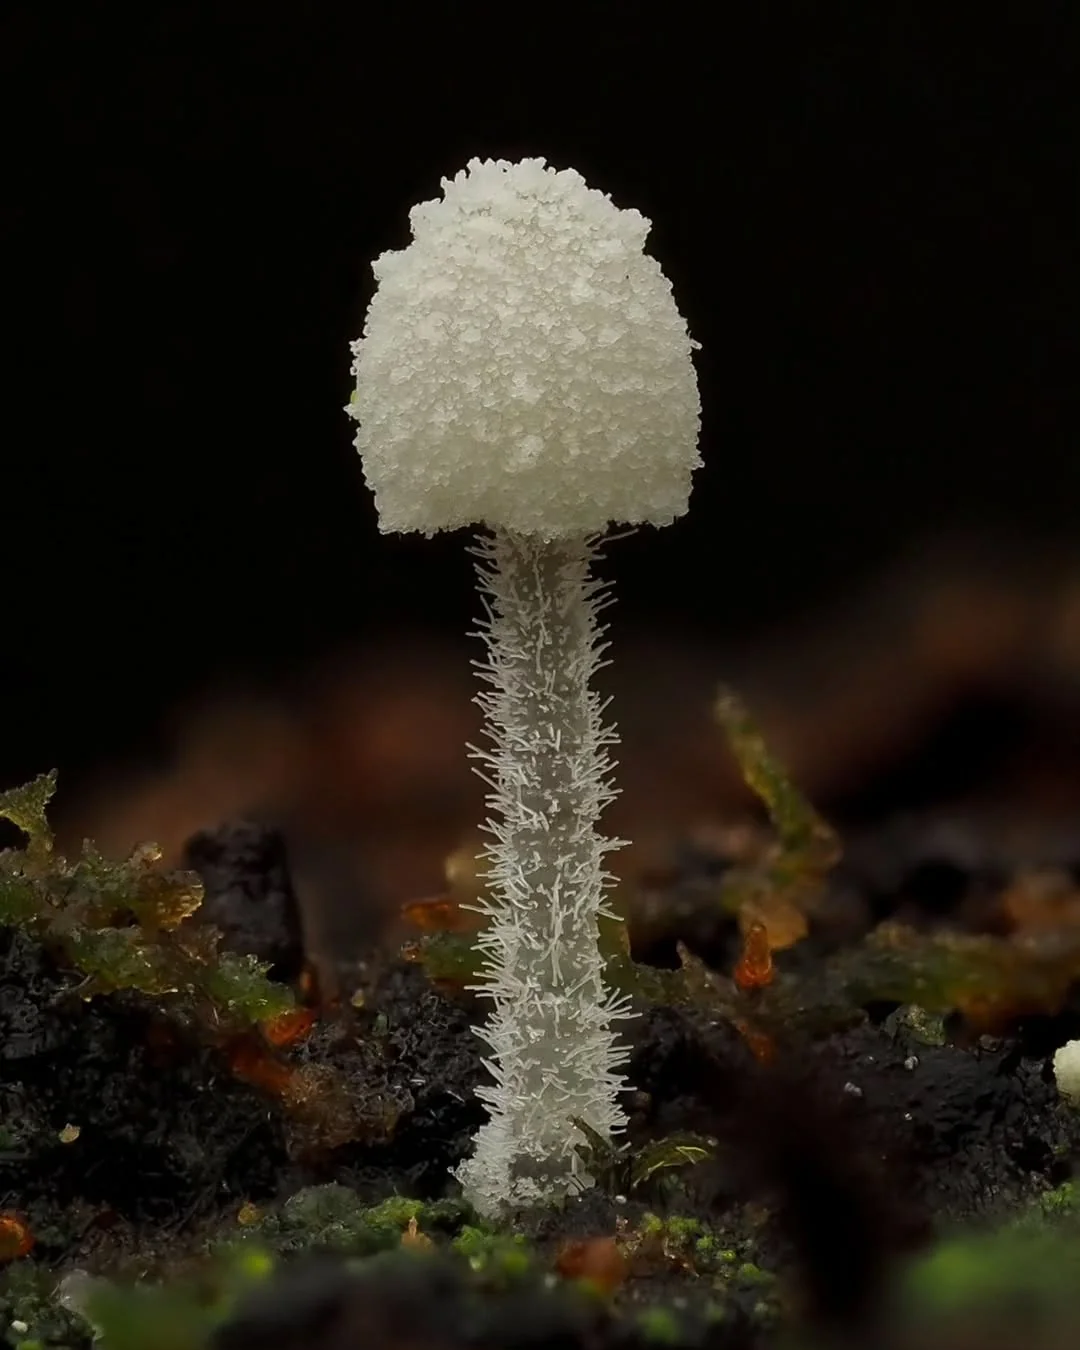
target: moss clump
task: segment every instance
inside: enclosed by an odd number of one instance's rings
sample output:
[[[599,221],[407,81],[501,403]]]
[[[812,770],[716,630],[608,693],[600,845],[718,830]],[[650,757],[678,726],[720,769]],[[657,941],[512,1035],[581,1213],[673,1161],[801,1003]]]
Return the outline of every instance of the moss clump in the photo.
[[[734,1273],[734,1279],[744,1286],[771,1287],[775,1284],[776,1277],[773,1273],[763,1269],[751,1262],[745,1262],[740,1264]]]
[[[396,1195],[374,1205],[365,1205],[354,1191],[343,1185],[333,1183],[303,1188],[287,1200],[280,1209],[250,1222],[242,1235],[223,1244],[226,1249],[234,1243],[258,1245],[279,1256],[321,1252],[331,1252],[354,1257],[365,1257],[400,1246],[413,1220],[419,1232],[455,1233],[470,1213],[462,1201],[450,1200],[428,1203]]]
[[[1041,1218],[1052,1224],[1060,1220],[1080,1221],[1080,1190],[1073,1181],[1067,1181],[1054,1189],[1038,1197],[1028,1214],[1022,1217],[1019,1222],[1026,1225],[1036,1225]]]
[[[217,1038],[278,1017],[293,1008],[292,994],[266,979],[266,967],[253,958],[218,951],[220,935],[210,927],[190,922],[202,902],[202,884],[195,873],[162,869],[160,850],[154,845],[142,845],[123,861],[108,860],[86,841],[78,858],[71,862],[56,851],[45,811],[57,785],[54,771],[0,795],[0,814],[28,836],[25,848],[0,851],[0,925],[15,926],[30,934],[84,977],[78,991],[83,999],[120,990],[134,990],[153,997],[174,1018],[212,1031]]]
[[[1080,1335],[1080,1200],[1074,1183],[1068,1183],[1040,1197],[1015,1219],[994,1231],[963,1234],[945,1240],[911,1265],[897,1292],[897,1307],[906,1323],[1023,1326],[1034,1323],[1075,1327]]]
[[[637,1314],[636,1322],[642,1336],[647,1342],[660,1345],[677,1345],[681,1338],[681,1330],[679,1320],[671,1310],[659,1307],[651,1307]]]
[[[467,1259],[472,1270],[492,1278],[497,1282],[511,1282],[525,1275],[533,1267],[533,1260],[528,1249],[525,1237],[521,1234],[501,1234],[477,1227],[466,1225],[451,1243],[451,1248]]]
[[[621,1245],[636,1267],[646,1270],[680,1269],[697,1276],[711,1276],[716,1281],[726,1284],[740,1276],[743,1270],[757,1272],[763,1284],[772,1278],[753,1263],[755,1248],[753,1243],[744,1239],[732,1246],[730,1234],[713,1229],[694,1216],[672,1214],[662,1218],[654,1213],[646,1213],[632,1230],[624,1232]]]

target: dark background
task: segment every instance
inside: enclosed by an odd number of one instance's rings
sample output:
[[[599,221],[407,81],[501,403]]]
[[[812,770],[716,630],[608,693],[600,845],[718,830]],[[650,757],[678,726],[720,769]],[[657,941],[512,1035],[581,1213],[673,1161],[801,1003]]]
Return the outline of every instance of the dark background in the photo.
[[[8,782],[57,763],[71,774],[150,744],[170,706],[229,675],[275,682],[344,643],[377,645],[388,626],[429,625],[458,633],[474,610],[460,542],[380,539],[345,415],[349,353],[371,291],[370,259],[408,241],[406,210],[474,156],[544,155],[653,218],[650,246],[671,279],[700,351],[705,462],[686,521],[621,545],[613,562],[623,623],[732,636],[780,625],[930,540],[963,528],[1040,542],[1076,539],[1080,454],[1076,420],[1080,129],[1080,37],[1073,0],[983,6],[753,3],[732,6],[412,7],[348,4],[161,3],[62,10],[18,0],[0,22],[6,165],[0,197],[5,330],[4,540],[6,713],[0,774]]]

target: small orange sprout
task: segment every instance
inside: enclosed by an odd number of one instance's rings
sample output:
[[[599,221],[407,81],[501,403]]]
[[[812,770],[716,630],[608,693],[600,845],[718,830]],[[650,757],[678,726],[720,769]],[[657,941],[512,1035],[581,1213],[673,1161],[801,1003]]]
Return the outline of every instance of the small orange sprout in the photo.
[[[426,1249],[434,1246],[432,1239],[419,1230],[416,1216],[410,1218],[406,1230],[402,1233],[401,1245],[417,1249]]]
[[[743,991],[762,988],[772,983],[774,972],[768,928],[762,923],[756,921],[749,926],[744,936],[742,953],[733,973],[734,983]]]

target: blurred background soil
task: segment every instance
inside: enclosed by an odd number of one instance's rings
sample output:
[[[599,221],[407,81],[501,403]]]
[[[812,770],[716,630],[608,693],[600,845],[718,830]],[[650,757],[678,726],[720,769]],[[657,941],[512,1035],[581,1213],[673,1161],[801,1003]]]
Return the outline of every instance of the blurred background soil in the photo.
[[[756,815],[711,711],[720,681],[738,689],[797,782],[848,841],[887,820],[963,821],[997,837],[1034,838],[1040,852],[1080,830],[1080,564],[1068,557],[964,544],[940,545],[864,586],[848,604],[812,613],[736,649],[662,631],[615,627],[612,666],[605,674],[620,732],[619,798],[605,819],[608,830],[633,842],[616,857],[616,871],[630,883],[671,861],[687,845]],[[155,760],[107,766],[59,795],[56,814],[61,843],[71,850],[87,835],[113,854],[154,839],[174,863],[195,831],[241,817],[283,826],[313,946],[351,949],[402,904],[444,891],[447,859],[478,842],[484,802],[464,749],[479,733],[470,664],[479,644],[399,632],[309,669],[278,694],[233,685],[174,711]]]

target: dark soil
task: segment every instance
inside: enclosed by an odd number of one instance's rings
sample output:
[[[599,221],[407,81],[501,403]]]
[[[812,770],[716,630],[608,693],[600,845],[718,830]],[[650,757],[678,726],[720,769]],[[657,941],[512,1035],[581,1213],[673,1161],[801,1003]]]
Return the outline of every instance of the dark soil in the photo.
[[[386,1252],[355,1269],[326,1251],[288,1261],[216,1331],[215,1350],[377,1350],[381,1347],[625,1347],[665,1343],[738,1348],[773,1344],[784,1326],[884,1346],[887,1286],[898,1261],[969,1221],[998,1221],[1065,1180],[1080,1140],[1080,1116],[1060,1100],[1049,1064],[1054,1048],[1080,1033],[1080,997],[1049,1013],[1017,1017],[991,1034],[950,1022],[936,1035],[891,1001],[871,1002],[824,1034],[795,1030],[763,1056],[737,1026],[697,1006],[651,1006],[629,1024],[631,1146],[686,1130],[718,1141],[709,1161],[660,1172],[628,1195],[596,1189],[554,1211],[522,1215],[514,1227],[533,1251],[535,1276],[500,1283],[442,1249],[422,1262]],[[421,966],[398,959],[395,943],[350,965],[342,978],[356,997],[324,1012],[307,1037],[281,1053],[292,1067],[315,1066],[349,1088],[346,1104],[297,1113],[237,1068],[236,1048],[175,1026],[147,999],[131,994],[82,1000],[76,979],[36,942],[11,929],[0,931],[0,1211],[18,1212],[35,1238],[27,1262],[59,1278],[71,1271],[172,1270],[236,1227],[242,1205],[268,1212],[305,1187],[337,1183],[369,1206],[396,1194],[434,1203],[457,1195],[448,1172],[465,1154],[482,1114],[473,1092],[483,1073],[470,995],[436,987]],[[901,918],[914,929],[992,932],[1000,889],[1031,861],[979,828],[931,822],[869,833],[849,847],[808,938],[776,956],[779,975],[799,973],[812,999],[815,965],[883,920]],[[225,946],[270,960],[276,977],[303,985],[303,941],[282,838],[272,830],[240,823],[192,840],[188,856],[208,887],[203,914],[225,933]],[[723,872],[726,860],[697,850],[654,890],[632,928],[636,960],[671,967],[677,938],[717,970],[730,971],[740,952],[735,922],[707,904],[709,879]],[[621,1269],[607,1300],[588,1295],[571,1282],[552,1290],[546,1271],[588,1275],[612,1236],[622,1242]],[[729,1264],[718,1316],[716,1267],[694,1257],[662,1228],[672,1216],[692,1219]],[[1080,840],[1046,843],[1041,861],[1080,876]]]

